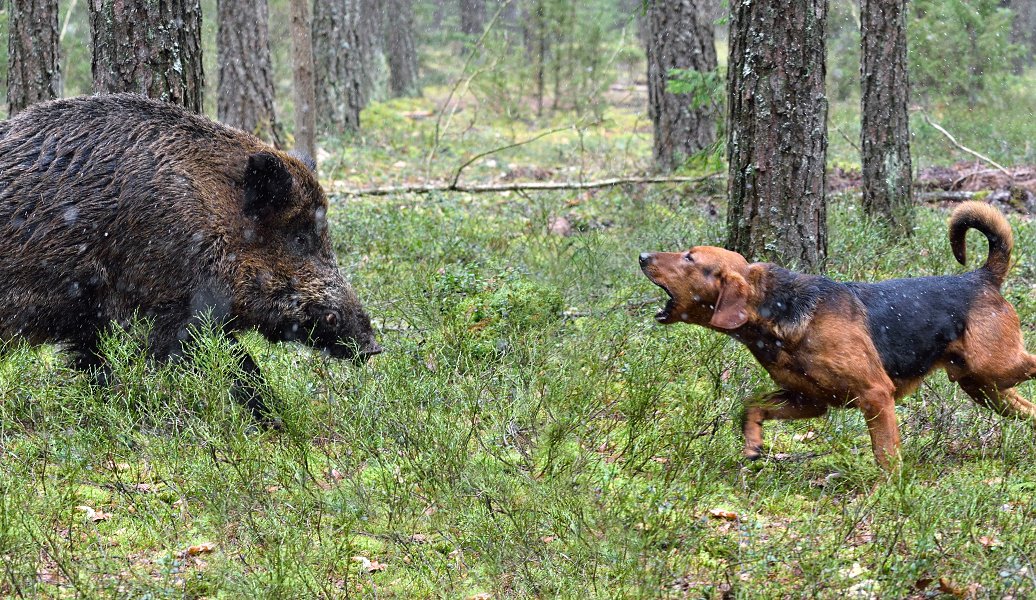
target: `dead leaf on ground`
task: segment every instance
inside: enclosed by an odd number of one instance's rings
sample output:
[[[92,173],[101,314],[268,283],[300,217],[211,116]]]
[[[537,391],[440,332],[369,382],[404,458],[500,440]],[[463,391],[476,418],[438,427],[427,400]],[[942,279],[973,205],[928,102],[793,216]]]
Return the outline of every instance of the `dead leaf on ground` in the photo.
[[[707,512],[709,516],[715,518],[730,521],[735,521],[739,520],[739,516],[737,513],[720,509],[711,509]]]
[[[980,536],[978,539],[979,543],[985,547],[985,548],[990,549],[1001,546],[1003,543],[994,536]]]
[[[809,441],[817,437],[816,431],[810,430],[805,433],[801,434],[794,434],[792,439],[797,442]]]
[[[97,509],[84,505],[80,505],[75,508],[84,513],[86,520],[93,522],[105,521],[111,519],[111,514],[103,512],[102,510]]]
[[[365,572],[370,573],[381,572],[387,570],[387,565],[363,556],[352,556],[353,561],[361,563],[361,567]]]
[[[951,595],[958,598],[975,598],[981,586],[977,583],[973,583],[965,587],[956,584],[946,577],[940,577],[938,589],[942,593]]]
[[[557,216],[555,217],[551,217],[548,221],[548,229],[549,233],[560,236],[566,237],[572,234],[573,228],[569,220],[563,216]]]
[[[491,593],[485,592],[481,592],[468,597],[468,600],[490,600],[495,597]]]
[[[190,546],[183,554],[185,556],[196,556],[205,553],[209,553],[214,551],[216,547],[216,544],[212,542],[204,542],[197,545]]]
[[[416,533],[411,536],[411,541],[415,543],[427,543],[427,535]]]

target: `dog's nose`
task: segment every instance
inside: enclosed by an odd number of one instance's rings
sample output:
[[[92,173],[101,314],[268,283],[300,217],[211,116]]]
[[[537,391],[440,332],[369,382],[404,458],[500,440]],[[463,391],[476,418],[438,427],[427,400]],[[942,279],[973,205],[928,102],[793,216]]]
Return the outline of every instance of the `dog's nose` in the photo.
[[[652,253],[641,253],[639,256],[639,263],[641,267],[648,265],[652,261],[653,255]]]

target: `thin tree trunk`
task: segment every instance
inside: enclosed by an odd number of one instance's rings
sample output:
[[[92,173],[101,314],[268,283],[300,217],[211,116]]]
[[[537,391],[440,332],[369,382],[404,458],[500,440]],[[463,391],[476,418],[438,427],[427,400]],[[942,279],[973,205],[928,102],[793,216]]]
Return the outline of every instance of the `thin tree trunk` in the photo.
[[[413,0],[385,0],[386,10],[386,54],[390,71],[389,87],[392,97],[415,96],[420,94],[417,84],[418,68],[418,59],[414,36]]]
[[[647,50],[649,111],[654,127],[654,157],[656,166],[663,171],[671,171],[685,158],[715,143],[716,133],[715,112],[708,98],[695,98],[694,94],[673,94],[666,90],[670,69],[694,70],[704,75],[715,72],[717,65],[712,23],[704,15],[706,0],[652,0],[647,10],[648,32]]]
[[[269,45],[267,0],[217,0],[217,45],[219,72],[217,114],[220,121],[254,134],[279,146],[283,143],[275,115],[273,73]]]
[[[545,73],[547,53],[546,16],[545,0],[532,0],[531,5],[527,6],[524,16],[525,26],[525,38],[526,52],[533,65],[533,74],[535,82],[536,113],[538,117],[543,115],[545,88]]]
[[[1022,75],[1026,67],[1036,64],[1036,0],[1010,0],[1005,3],[1015,14],[1011,38],[1013,42],[1022,46],[1023,50],[1014,62],[1014,72],[1018,75]]]
[[[204,78],[202,64],[201,33],[202,18],[199,0],[89,0],[93,53],[92,68],[95,93],[135,92],[181,105],[194,112],[200,112],[202,108]]]
[[[824,93],[826,0],[732,0],[731,5],[730,46],[728,74],[729,125],[728,130],[728,247],[752,259],[765,259],[808,270],[819,270],[825,262],[827,245],[825,183],[827,101]]]
[[[8,117],[37,102],[60,97],[62,84],[59,59],[58,0],[7,0],[8,19],[8,61],[7,84]]]
[[[316,160],[315,122],[315,93],[313,49],[311,35],[311,22],[309,0],[291,0],[291,41],[293,60],[293,75],[295,106],[295,148]]]
[[[466,35],[476,38],[482,34],[485,25],[486,15],[486,0],[459,0],[459,7],[461,28],[461,32]]]
[[[883,219],[905,234],[911,232],[913,224],[912,175],[909,137],[906,17],[906,0],[861,0],[861,51],[862,118],[861,137],[863,184],[863,206],[867,213]]]
[[[317,122],[322,131],[337,133],[359,130],[360,126],[360,114],[369,102],[372,79],[371,69],[374,52],[374,36],[376,20],[372,4],[367,0],[323,0],[315,4],[313,28],[313,41],[315,66]]]

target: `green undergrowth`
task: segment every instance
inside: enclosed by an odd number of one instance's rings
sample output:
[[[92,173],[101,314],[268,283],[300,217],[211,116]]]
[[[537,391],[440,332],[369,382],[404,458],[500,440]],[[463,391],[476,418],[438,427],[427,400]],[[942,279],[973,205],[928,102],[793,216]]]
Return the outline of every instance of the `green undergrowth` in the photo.
[[[742,464],[737,419],[741,399],[772,385],[747,353],[730,339],[697,327],[659,327],[652,319],[664,296],[637,271],[638,253],[723,241],[724,218],[699,188],[661,187],[657,189],[499,196],[436,195],[335,200],[331,218],[339,258],[374,318],[387,352],[360,368],[248,335],[244,339],[272,380],[281,431],[258,428],[226,392],[236,364],[231,345],[203,328],[197,331],[193,361],[162,366],[148,364],[139,347],[140,329],[110,335],[104,347],[117,381],[103,389],[67,368],[61,351],[10,344],[0,360],[0,557],[0,594],[15,597],[542,597],[863,597],[933,597],[941,586],[988,597],[1033,595],[1035,439],[1032,428],[979,409],[939,374],[897,408],[905,442],[903,471],[888,481],[874,466],[864,423],[857,411],[836,411],[821,419],[768,426],[768,458]],[[949,251],[943,210],[923,209],[913,238],[891,239],[861,216],[854,197],[832,198],[829,275],[842,280],[960,272]],[[1018,261],[1004,292],[1017,305],[1030,347],[1035,347],[1036,226],[1014,217]],[[561,215],[571,222],[571,236],[551,234],[548,224]],[[986,250],[976,238],[969,254],[977,261]]]

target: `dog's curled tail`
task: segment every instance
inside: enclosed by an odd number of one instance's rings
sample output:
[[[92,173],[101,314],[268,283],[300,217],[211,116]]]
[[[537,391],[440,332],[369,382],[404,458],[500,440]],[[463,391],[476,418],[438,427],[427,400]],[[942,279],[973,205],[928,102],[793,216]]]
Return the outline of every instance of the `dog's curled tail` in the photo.
[[[998,286],[1002,284],[1008,271],[1013,243],[1013,235],[1009,223],[999,210],[988,204],[975,201],[969,201],[961,204],[954,210],[950,218],[949,229],[950,242],[954,257],[962,265],[966,265],[966,247],[965,240],[967,231],[973,227],[985,235],[989,243],[989,252],[987,260],[982,268],[990,272]]]

